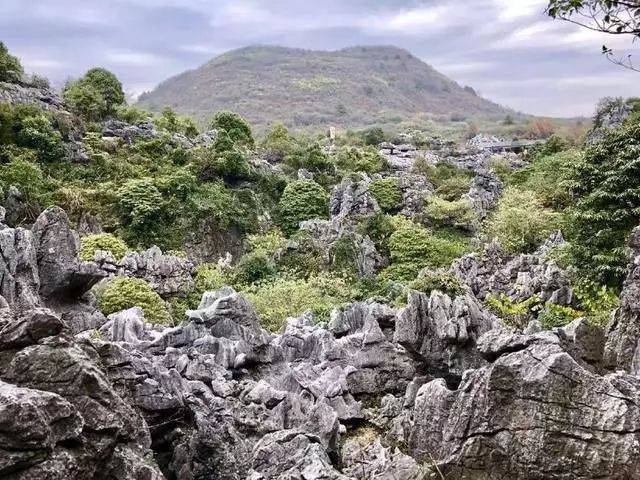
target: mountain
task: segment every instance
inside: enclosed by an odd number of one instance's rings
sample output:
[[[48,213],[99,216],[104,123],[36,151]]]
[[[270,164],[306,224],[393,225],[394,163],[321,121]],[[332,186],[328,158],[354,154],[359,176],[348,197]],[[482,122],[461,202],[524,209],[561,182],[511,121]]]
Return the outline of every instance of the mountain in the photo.
[[[405,50],[388,46],[354,47],[336,51],[318,51],[266,46],[257,46],[234,50],[217,57],[197,69],[186,71],[159,84],[153,91],[143,94],[139,100],[139,106],[157,112],[168,106],[203,123],[219,110],[232,110],[246,117],[254,127],[261,128],[277,122],[282,122],[291,127],[325,126],[360,127],[373,124],[391,124],[406,120],[422,120],[434,117],[444,119],[477,116],[501,118],[514,112],[479,96],[472,88],[461,86]]]

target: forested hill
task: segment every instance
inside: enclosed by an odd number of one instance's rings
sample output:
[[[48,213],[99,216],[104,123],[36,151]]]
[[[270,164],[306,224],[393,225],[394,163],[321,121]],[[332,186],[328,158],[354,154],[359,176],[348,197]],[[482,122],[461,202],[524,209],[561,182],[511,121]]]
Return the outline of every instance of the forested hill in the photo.
[[[193,70],[185,72],[163,82],[154,90],[141,96],[139,102],[142,107],[157,111],[169,106],[202,122],[206,121],[212,112],[228,109],[240,113],[258,129],[278,121],[294,127],[336,125],[337,126],[360,127],[373,124],[390,124],[401,120],[426,118],[432,116],[446,119],[473,115],[501,118],[513,112],[481,97],[470,87],[462,87],[405,50],[394,47],[354,47],[332,52],[261,46],[244,48],[228,52]]]

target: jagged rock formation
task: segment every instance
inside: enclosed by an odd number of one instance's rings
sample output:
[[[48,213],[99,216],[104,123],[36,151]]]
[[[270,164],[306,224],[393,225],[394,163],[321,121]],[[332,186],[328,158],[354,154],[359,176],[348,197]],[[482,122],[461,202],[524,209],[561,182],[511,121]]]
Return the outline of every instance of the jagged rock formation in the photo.
[[[534,254],[523,254],[512,256],[505,254],[497,242],[489,243],[480,254],[475,253],[466,255],[454,262],[451,269],[458,278],[470,287],[476,297],[483,300],[490,294],[495,295],[504,294],[514,301],[520,302],[537,295],[544,303],[548,301],[561,305],[571,305],[574,300],[570,279],[567,272],[558,267],[557,263],[545,255],[552,249],[565,243],[559,230],[551,236]]]
[[[454,298],[439,292],[410,294],[406,306],[398,309],[370,300],[335,309],[327,326],[317,325],[310,316],[288,319],[284,332],[275,335],[263,330],[249,300],[229,287],[204,295],[198,309],[187,312],[187,321],[174,327],[151,326],[137,307],[79,327],[78,316],[92,307],[84,292],[106,274],[96,263],[77,260],[77,237],[60,208],[45,210],[31,231],[0,226],[0,476],[9,479],[187,479],[258,480],[294,478],[347,480],[448,478],[579,479],[602,478],[623,479],[640,477],[640,379],[633,374],[633,349],[614,347],[635,342],[633,307],[638,286],[634,266],[624,287],[623,305],[610,329],[606,350],[603,331],[579,319],[564,328],[529,334],[507,329],[478,300],[485,290],[477,288],[481,278],[509,292],[508,283],[529,274],[546,278],[550,265],[534,256],[507,259],[490,250],[482,258],[466,257],[457,268],[467,281],[464,294]],[[627,368],[631,373],[608,373],[602,352],[621,351],[613,368]],[[147,271],[156,271],[157,252],[143,252]],[[533,292],[554,292],[550,285],[531,280]],[[124,276],[137,274],[135,269],[120,271]],[[630,245],[638,249],[637,230]]]
[[[155,139],[162,138],[163,134],[157,130],[152,122],[148,121],[133,125],[123,121],[112,119],[105,122],[102,128],[102,138],[106,140],[111,139],[120,139],[128,144],[132,144],[135,140],[144,139]],[[179,133],[172,133],[169,140],[171,144],[187,149],[196,146],[205,146],[213,144],[217,135],[217,130],[210,130],[200,134],[196,138],[191,138]]]

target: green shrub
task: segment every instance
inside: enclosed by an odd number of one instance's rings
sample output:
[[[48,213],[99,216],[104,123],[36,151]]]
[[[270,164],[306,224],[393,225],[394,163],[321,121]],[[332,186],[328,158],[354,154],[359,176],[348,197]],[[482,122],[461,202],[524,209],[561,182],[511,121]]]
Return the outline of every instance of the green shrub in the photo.
[[[210,263],[202,263],[196,267],[194,274],[194,284],[192,289],[187,296],[187,303],[188,307],[193,309],[197,308],[201,300],[203,294],[208,291],[214,291],[219,289],[229,283],[224,273],[216,264]]]
[[[477,217],[470,203],[467,199],[461,199],[453,201],[448,201],[438,197],[432,196],[427,199],[424,206],[424,219],[429,225],[440,228],[452,227],[467,230],[473,230],[477,222]]]
[[[373,181],[369,185],[369,190],[377,202],[383,212],[388,213],[398,211],[403,198],[402,196],[402,192],[398,184],[398,180],[395,178],[387,178]]]
[[[6,46],[3,42],[0,42],[0,81],[5,82],[19,82],[24,72],[21,64],[18,58],[10,54]]]
[[[574,202],[569,211],[567,226],[567,238],[571,244],[571,255],[583,276],[592,278],[599,283],[618,289],[620,288],[626,272],[627,262],[626,239],[631,231],[638,223],[638,212],[640,208],[640,162],[638,162],[638,152],[640,148],[640,122],[631,122],[613,130],[607,130],[602,140],[586,149],[584,156],[571,164],[569,190],[573,197]]]
[[[540,156],[530,165],[512,173],[511,183],[521,189],[534,191],[544,206],[560,210],[570,206],[573,202],[572,196],[567,186],[571,166],[582,159],[582,154],[574,149],[546,156]]]
[[[219,131],[224,131],[228,135],[232,142],[252,147],[254,145],[254,141],[250,126],[248,124],[241,116],[235,113],[227,111],[223,111],[216,113],[210,123],[210,127]]]
[[[289,133],[288,129],[282,124],[275,124],[272,128],[266,135],[262,142],[259,145],[266,150],[274,160],[282,161],[295,147],[295,142]]]
[[[296,145],[294,149],[288,154],[284,158],[285,163],[291,170],[296,171],[299,169],[306,169],[315,174],[324,173],[333,173],[334,167],[328,156],[322,150],[321,146],[316,142],[306,145]]]
[[[549,302],[547,302],[541,310],[537,319],[543,328],[549,330],[556,327],[561,327],[566,325],[582,315],[583,314],[570,307],[560,305]]]
[[[409,288],[422,292],[428,295],[434,290],[437,290],[448,295],[453,298],[464,294],[465,290],[458,278],[452,273],[444,271],[436,271],[428,269],[420,272],[419,276],[409,284]]]
[[[402,282],[413,280],[423,268],[429,267],[433,268],[448,267],[454,259],[466,253],[467,247],[449,239],[437,237],[424,228],[415,224],[410,226],[404,226],[395,231],[390,237],[388,241],[391,263],[382,273],[386,278]]]
[[[485,301],[487,305],[506,325],[523,330],[531,320],[534,319],[541,308],[541,301],[539,297],[533,296],[521,302],[516,302],[503,293],[496,295],[489,295]]]
[[[435,192],[438,196],[448,201],[454,201],[458,199],[468,192],[470,187],[470,179],[465,175],[456,175],[442,180]]]
[[[380,212],[376,212],[375,214],[364,217],[358,227],[359,233],[368,236],[374,243],[378,252],[387,257],[389,256],[388,240],[396,229],[393,219],[390,216]]]
[[[487,231],[490,236],[498,239],[506,251],[513,253],[525,253],[533,251],[538,246],[555,230],[559,227],[559,215],[551,210],[544,207],[542,203],[533,192],[525,190],[521,191],[509,186],[505,191],[503,197],[499,200],[498,208],[487,224]]]
[[[234,285],[241,286],[250,285],[259,281],[265,280],[276,274],[276,266],[273,260],[267,253],[262,250],[256,250],[243,255],[235,266],[231,275],[232,276]]]
[[[79,253],[80,260],[89,261],[93,260],[96,251],[105,251],[109,253],[117,260],[121,259],[126,254],[129,249],[125,242],[111,234],[105,233],[100,234],[88,235],[81,238],[81,247]]]
[[[453,181],[450,179],[457,177],[461,177],[469,182],[474,173],[461,169],[454,165],[445,161],[440,161],[434,167],[425,161],[417,161],[414,162],[414,170],[421,174],[426,176],[429,181],[437,188],[444,184],[447,181]]]
[[[110,281],[100,296],[99,303],[101,311],[106,315],[137,306],[144,311],[145,320],[154,324],[167,325],[171,323],[171,318],[164,302],[160,296],[150,287],[148,283],[141,279],[125,277],[119,277]]]
[[[117,193],[119,199],[118,203],[120,212],[125,223],[131,225],[133,229],[140,233],[149,232],[158,221],[163,213],[163,199],[160,192],[152,180],[148,178],[131,180],[123,185]]]
[[[385,134],[381,127],[374,127],[364,132],[363,139],[365,145],[377,147],[381,143],[385,141]]]
[[[22,155],[15,158],[8,163],[4,164],[0,164],[0,188],[6,192],[12,186],[16,187],[23,196],[24,200],[30,204],[37,210],[37,205],[41,202],[46,191],[46,182],[42,171],[39,165],[28,160],[29,155]]]
[[[370,147],[366,147],[362,149],[353,147],[344,147],[340,149],[335,158],[336,166],[342,170],[348,172],[357,172],[376,173],[384,170],[387,166],[387,160],[375,149]]]
[[[247,239],[251,250],[260,250],[266,252],[271,255],[273,255],[280,249],[285,247],[287,240],[279,229],[275,228],[263,234],[259,234],[249,235]]]
[[[252,174],[252,170],[248,161],[246,154],[240,149],[236,145],[226,131],[221,131],[212,147],[199,149],[194,157],[193,162],[198,173],[199,179],[207,181],[222,178],[229,182],[234,182],[250,178]]]
[[[103,68],[92,68],[80,79],[69,84],[65,88],[63,94],[65,99],[77,113],[92,121],[100,120],[110,115],[114,115],[118,107],[124,104],[125,98],[121,83],[114,74]]]
[[[592,323],[603,327],[607,325],[611,318],[611,314],[615,309],[619,307],[619,297],[614,289],[605,285],[600,285],[591,280],[583,278],[574,283],[573,288],[574,293],[587,320]]]
[[[328,275],[319,275],[306,279],[279,278],[269,283],[254,286],[247,291],[247,295],[253,304],[260,317],[262,325],[267,329],[273,332],[280,331],[284,325],[287,318],[298,316],[309,310],[315,314],[318,321],[325,321],[329,319],[329,314],[333,308],[350,300],[353,296],[354,292],[342,278]]]
[[[58,131],[55,131],[49,119],[44,114],[40,114],[23,118],[19,125],[19,130],[16,137],[16,144],[19,146],[33,149],[37,152],[38,160],[42,162],[51,162],[61,160],[65,154],[64,146],[61,135]]]
[[[290,235],[296,231],[301,221],[317,218],[328,218],[328,197],[324,189],[318,184],[312,181],[306,180],[302,180],[289,183],[284,191],[279,204],[280,222],[282,229],[285,234]]]
[[[332,268],[339,271],[352,274],[357,274],[357,264],[358,250],[353,234],[343,234],[330,246],[329,255]]]
[[[171,133],[177,133],[182,134],[190,138],[196,137],[199,133],[199,132],[194,122],[188,117],[178,115],[178,114],[169,107],[165,107],[162,112],[161,116],[155,119],[154,123],[159,130],[164,130]]]

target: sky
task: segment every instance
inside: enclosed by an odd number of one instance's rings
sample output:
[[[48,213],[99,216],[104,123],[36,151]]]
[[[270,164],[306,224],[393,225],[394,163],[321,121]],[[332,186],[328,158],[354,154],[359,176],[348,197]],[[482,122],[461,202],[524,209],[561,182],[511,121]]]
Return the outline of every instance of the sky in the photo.
[[[563,117],[592,115],[598,99],[605,96],[640,96],[640,74],[611,64],[600,52],[602,45],[628,50],[632,47],[630,38],[596,33],[565,22],[554,21],[544,14],[546,0],[306,0],[0,0],[0,38],[22,61],[27,71],[47,76],[55,85],[80,75],[93,66],[105,66],[118,76],[129,94],[137,95],[169,77],[200,65],[229,50],[250,45],[275,45],[324,50],[333,50],[356,45],[393,45],[404,48],[461,84],[472,86],[482,95],[499,103],[530,114]]]

